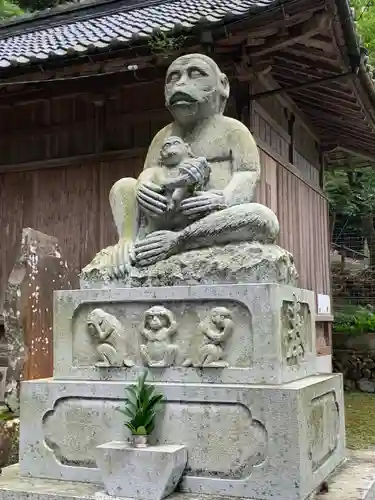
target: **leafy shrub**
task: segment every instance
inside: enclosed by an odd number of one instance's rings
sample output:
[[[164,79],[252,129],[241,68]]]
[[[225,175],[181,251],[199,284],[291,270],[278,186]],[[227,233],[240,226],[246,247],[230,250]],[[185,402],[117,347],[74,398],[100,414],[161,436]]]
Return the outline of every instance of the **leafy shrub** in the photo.
[[[344,311],[335,313],[333,328],[334,332],[346,333],[352,335],[358,335],[375,332],[375,313],[372,309],[363,307],[355,308],[349,308]]]

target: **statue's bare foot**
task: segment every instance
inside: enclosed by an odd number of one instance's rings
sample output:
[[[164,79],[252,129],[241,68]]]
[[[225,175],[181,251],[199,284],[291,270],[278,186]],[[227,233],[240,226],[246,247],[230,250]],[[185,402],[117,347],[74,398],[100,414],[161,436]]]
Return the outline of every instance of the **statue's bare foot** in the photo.
[[[108,368],[112,366],[108,361],[99,361],[95,363],[95,366],[99,368]]]
[[[118,244],[113,247],[110,255],[108,261],[108,274],[110,278],[118,279],[126,277],[130,274],[133,257],[133,245],[131,242],[120,240]]]
[[[135,265],[141,267],[151,265],[157,262],[165,259],[177,252],[178,248],[178,238],[179,234],[171,231],[157,231],[152,233],[142,240],[135,243],[134,250]]]

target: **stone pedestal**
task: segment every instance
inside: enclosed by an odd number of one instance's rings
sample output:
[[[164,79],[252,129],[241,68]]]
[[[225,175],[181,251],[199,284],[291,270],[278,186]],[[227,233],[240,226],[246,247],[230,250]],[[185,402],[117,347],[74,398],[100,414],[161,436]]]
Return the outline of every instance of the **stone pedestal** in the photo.
[[[22,387],[20,471],[22,476],[28,477],[100,484],[104,480],[96,464],[96,447],[108,441],[131,441],[123,420],[123,415],[115,409],[124,403],[126,385],[134,382],[146,364],[150,364],[149,378],[165,396],[164,409],[157,417],[155,432],[150,437],[150,445],[187,446],[188,460],[179,488],[186,493],[212,496],[244,497],[254,500],[305,500],[343,460],[345,447],[342,379],[340,375],[317,375],[316,366],[314,296],[311,292],[280,284],[162,286],[161,287],[92,289],[55,293],[54,322],[54,379],[25,382]],[[150,343],[149,338],[156,332],[160,341]]]
[[[303,500],[344,460],[344,424],[341,375],[311,376],[283,385],[198,384],[160,383],[157,390],[163,392],[166,400],[164,411],[158,415],[155,432],[150,437],[150,444],[185,444],[188,450],[188,461],[181,487],[187,492],[250,498],[260,500]],[[20,466],[22,475],[34,477],[96,483],[101,483],[102,477],[96,466],[96,447],[106,441],[130,440],[130,435],[124,426],[122,414],[116,410],[122,403],[127,382],[101,381],[43,380],[23,383],[22,396]]]
[[[150,377],[156,381],[210,383],[266,383],[277,384],[299,379],[316,373],[315,321],[315,305],[313,292],[276,284],[251,284],[247,285],[207,285],[166,287],[91,289],[55,293],[54,325],[54,379],[94,380],[134,380],[142,368],[141,346],[146,342],[142,332],[147,326],[147,312],[156,306],[163,305],[166,322],[175,321],[175,334],[168,340],[175,348],[175,355],[172,364],[150,371]],[[199,332],[207,323],[209,328],[216,329],[210,324],[211,316],[216,308],[225,308],[230,315],[233,328],[231,335],[222,345],[222,366],[204,366],[204,370],[185,366],[186,361],[195,357],[202,344],[209,343],[207,336]],[[96,366],[101,357],[97,349],[98,343],[87,324],[89,315],[93,311],[103,311],[108,324],[116,325],[116,335],[108,339],[121,355],[115,365],[108,369]],[[121,365],[125,358],[134,362],[134,369],[124,369]]]

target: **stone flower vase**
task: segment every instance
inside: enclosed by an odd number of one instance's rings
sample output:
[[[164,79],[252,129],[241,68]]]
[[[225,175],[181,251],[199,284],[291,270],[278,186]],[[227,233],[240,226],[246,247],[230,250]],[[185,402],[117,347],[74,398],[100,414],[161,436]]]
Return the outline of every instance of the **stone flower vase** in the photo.
[[[148,435],[139,435],[133,434],[132,437],[132,445],[136,448],[144,448],[148,447]]]
[[[148,446],[144,443],[148,436],[133,436],[141,439],[143,447],[131,446],[127,442],[117,441],[105,443],[96,448],[96,460],[107,494],[116,497],[123,497],[146,500],[160,500],[173,493],[181,478],[187,463],[187,447],[182,445],[168,445]]]

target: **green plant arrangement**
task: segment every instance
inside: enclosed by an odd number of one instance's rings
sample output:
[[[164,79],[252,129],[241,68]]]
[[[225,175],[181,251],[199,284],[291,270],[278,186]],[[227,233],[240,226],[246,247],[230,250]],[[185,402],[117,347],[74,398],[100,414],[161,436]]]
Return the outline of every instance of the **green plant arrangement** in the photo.
[[[117,409],[127,417],[125,424],[131,432],[133,436],[133,444],[138,447],[143,447],[147,446],[147,436],[152,433],[155,427],[155,417],[158,410],[163,399],[163,395],[155,391],[155,387],[145,383],[148,373],[146,369],[138,379],[136,384],[128,386],[126,389],[125,407]]]

